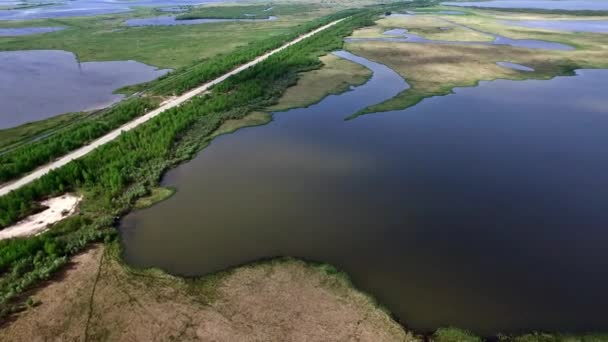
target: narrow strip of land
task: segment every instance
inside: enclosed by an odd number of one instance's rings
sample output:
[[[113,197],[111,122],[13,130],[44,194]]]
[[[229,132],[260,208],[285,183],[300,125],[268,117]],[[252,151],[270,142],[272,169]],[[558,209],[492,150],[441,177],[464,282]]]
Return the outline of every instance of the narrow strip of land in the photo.
[[[342,18],[302,35],[278,48],[271,51],[215,79],[166,102],[158,108],[145,114],[97,139],[89,144],[71,152],[60,158],[16,180],[12,181],[0,186],[0,196],[4,196],[10,192],[34,181],[42,177],[54,169],[61,167],[76,159],[80,158],[91,152],[97,148],[110,142],[119,137],[122,133],[133,129],[159,115],[169,109],[176,107],[205,92],[213,86],[257,64],[262,62],[271,56],[295,44],[335,25],[346,18]]]

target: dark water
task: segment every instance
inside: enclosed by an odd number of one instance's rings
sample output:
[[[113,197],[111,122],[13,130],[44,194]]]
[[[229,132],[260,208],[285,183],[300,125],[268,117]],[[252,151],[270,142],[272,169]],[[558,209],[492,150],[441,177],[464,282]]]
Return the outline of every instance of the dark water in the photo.
[[[19,36],[37,34],[53,32],[65,29],[65,27],[57,26],[52,27],[35,27],[13,28],[0,28],[0,37],[11,36]]]
[[[60,1],[48,1],[53,3],[52,5],[10,10],[0,10],[0,20],[18,20],[33,19],[96,15],[117,13],[130,11],[132,7],[141,6],[151,7],[162,6],[173,6],[194,5],[208,3],[221,2],[221,0],[68,0]]]
[[[604,20],[525,20],[517,21],[512,20],[508,21],[504,21],[505,24],[515,26],[553,30],[562,31],[585,32],[608,33],[608,21]]]
[[[220,137],[193,160],[169,172],[163,183],[179,189],[171,199],[127,216],[120,229],[128,263],[138,266],[156,266],[178,275],[200,275],[266,257],[288,255],[329,262],[350,273],[356,285],[375,296],[410,327],[426,331],[449,324],[471,329],[483,334],[538,329],[567,331],[608,330],[606,316],[608,279],[608,210],[608,156],[604,147],[608,146],[608,70],[580,70],[577,77],[560,77],[547,81],[483,81],[479,87],[456,89],[453,95],[431,98],[410,109],[364,116],[347,122],[343,119],[367,106],[385,100],[407,86],[395,73],[376,63],[361,62],[375,72],[373,78],[364,85],[306,108],[275,114],[273,123]]]
[[[247,22],[270,21],[278,19],[276,16],[270,16],[264,19],[200,19],[178,20],[173,16],[158,16],[158,17],[135,19],[131,19],[126,21],[126,26],[163,26],[186,25],[192,25],[208,23],[227,22],[233,22],[237,21],[242,22]]]
[[[131,61],[92,62],[78,63],[74,54],[66,51],[54,50],[33,50],[23,51],[0,52],[0,129],[12,127],[29,122],[45,119],[63,113],[96,109],[105,107],[120,100],[124,96],[111,93],[121,87],[153,80],[167,72],[145,64]]]
[[[523,65],[515,63],[509,62],[497,62],[496,64],[503,67],[526,72],[530,72],[534,71],[534,69],[530,67]]]
[[[493,0],[489,1],[450,2],[443,2],[444,5],[463,6],[489,7],[500,8],[524,8],[547,9],[576,10],[608,10],[608,0],[535,0],[531,1],[527,0]]]

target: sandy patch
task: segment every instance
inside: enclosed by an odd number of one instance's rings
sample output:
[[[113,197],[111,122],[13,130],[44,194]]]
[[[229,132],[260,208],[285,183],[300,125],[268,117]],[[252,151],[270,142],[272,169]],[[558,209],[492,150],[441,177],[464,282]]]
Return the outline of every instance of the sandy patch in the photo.
[[[43,201],[41,205],[49,208],[34,215],[31,215],[15,224],[4,229],[0,230],[0,240],[29,236],[38,234],[48,229],[50,225],[55,223],[74,214],[82,197],[71,194],[66,194]]]

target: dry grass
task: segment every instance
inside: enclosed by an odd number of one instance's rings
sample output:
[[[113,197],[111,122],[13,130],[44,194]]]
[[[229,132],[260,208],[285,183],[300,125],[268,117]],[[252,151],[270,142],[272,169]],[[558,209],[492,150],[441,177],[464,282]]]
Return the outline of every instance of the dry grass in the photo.
[[[364,83],[371,75],[371,71],[363,66],[330,54],[320,58],[324,66],[319,69],[301,74],[296,85],[287,89],[277,104],[267,109],[270,111],[279,111],[297,107],[304,107],[315,103],[321,100],[328,95],[340,93],[346,90],[352,85],[359,85]]]
[[[366,113],[401,109],[409,107],[429,96],[449,94],[454,87],[472,86],[483,80],[506,79],[546,79],[559,75],[570,74],[574,68],[608,68],[608,35],[588,33],[554,33],[525,28],[516,28],[505,26],[484,11],[480,15],[448,16],[450,20],[483,30],[515,38],[541,39],[569,44],[578,47],[573,51],[559,51],[517,48],[506,46],[484,45],[440,45],[373,41],[348,43],[347,49],[358,55],[386,65],[398,72],[410,83],[411,88],[392,99],[380,104],[366,109]],[[522,64],[534,68],[534,72],[525,73],[500,67],[495,62],[506,61]],[[381,25],[365,29],[364,34]]]
[[[213,133],[212,138],[220,135],[232,133],[236,131],[241,128],[248,127],[256,126],[265,124],[271,121],[272,117],[268,113],[262,112],[252,112],[246,116],[241,119],[233,119],[225,121],[217,130]]]
[[[5,325],[0,333],[0,341],[86,340],[91,341],[342,341],[350,340],[371,341],[418,341],[375,305],[369,297],[353,289],[347,279],[338,274],[324,272],[324,268],[289,259],[270,261],[242,267],[198,280],[184,280],[155,272],[135,271],[121,265],[116,256],[115,245],[104,253],[100,245],[74,259],[74,267],[65,272],[64,280],[55,282],[37,292],[34,297],[43,304],[22,313],[15,321]]]
[[[437,40],[462,41],[492,41],[493,37],[485,34],[463,28],[445,21],[437,17],[428,15],[406,16],[396,16],[394,15],[378,20],[376,26],[361,29],[354,32],[352,37],[357,38],[369,38],[388,37],[382,33],[393,28],[405,28],[411,33],[421,36],[428,39]]]

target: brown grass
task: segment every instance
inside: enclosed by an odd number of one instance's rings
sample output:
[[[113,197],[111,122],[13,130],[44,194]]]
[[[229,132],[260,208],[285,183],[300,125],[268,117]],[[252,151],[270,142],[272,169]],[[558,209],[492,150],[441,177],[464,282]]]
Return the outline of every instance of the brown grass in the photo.
[[[372,75],[370,70],[356,63],[343,59],[331,54],[319,58],[324,65],[319,69],[300,74],[296,85],[287,89],[277,104],[267,109],[270,111],[279,111],[297,107],[304,107],[315,103],[321,100],[328,95],[340,93],[346,90],[352,85],[359,85],[364,83]]]
[[[527,79],[546,79],[559,75],[570,74],[574,68],[608,68],[608,35],[588,33],[553,33],[541,30],[513,28],[502,25],[498,20],[485,13],[477,15],[452,16],[448,19],[482,30],[520,39],[526,38],[541,39],[569,44],[578,47],[573,51],[559,51],[518,48],[507,46],[485,45],[445,45],[373,41],[348,43],[347,49],[358,55],[386,65],[402,75],[412,87],[392,99],[366,109],[365,113],[402,109],[413,105],[426,97],[449,94],[454,87],[472,86],[483,80],[506,79],[520,80]],[[494,63],[504,61],[517,63],[532,67],[536,71],[527,73],[500,67]],[[365,35],[382,25],[383,18],[377,26],[356,32],[355,35]]]
[[[367,296],[353,289],[347,279],[339,275],[326,272],[321,268],[300,261],[289,259],[258,263],[197,280],[184,280],[155,272],[135,271],[121,265],[117,258],[114,245],[104,252],[102,245],[74,258],[74,267],[65,272],[65,279],[52,283],[38,291],[34,296],[41,304],[20,314],[14,321],[6,324],[0,332],[0,341],[11,341],[212,341],[418,341],[407,333]]]

